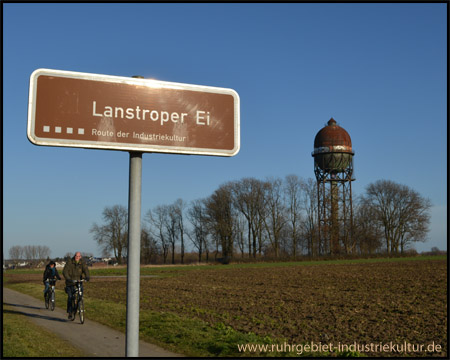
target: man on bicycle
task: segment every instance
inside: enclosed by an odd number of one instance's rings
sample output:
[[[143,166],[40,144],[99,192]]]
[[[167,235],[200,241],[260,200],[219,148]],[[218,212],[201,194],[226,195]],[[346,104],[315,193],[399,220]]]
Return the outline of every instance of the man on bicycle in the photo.
[[[44,271],[43,277],[43,281],[45,286],[44,293],[44,299],[46,294],[49,289],[49,281],[47,280],[52,280],[56,278],[61,281],[61,278],[57,270],[55,265],[56,265],[54,261],[50,261],[47,265]]]
[[[76,252],[73,258],[69,259],[63,269],[63,275],[66,281],[66,285],[65,290],[68,295],[67,310],[68,315],[68,319],[71,320],[75,309],[72,309],[72,301],[74,298],[75,288],[74,284],[74,280],[81,280],[83,273],[86,280],[88,282],[90,277],[87,264],[83,260],[80,252]]]

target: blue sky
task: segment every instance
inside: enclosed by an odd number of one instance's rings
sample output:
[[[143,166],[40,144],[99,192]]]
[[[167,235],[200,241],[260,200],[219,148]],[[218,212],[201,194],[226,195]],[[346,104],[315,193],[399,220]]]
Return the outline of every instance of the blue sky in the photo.
[[[101,223],[103,207],[117,204],[128,205],[128,152],[36,146],[29,142],[26,135],[29,78],[34,69],[43,68],[119,76],[139,75],[164,81],[229,88],[238,91],[241,104],[241,151],[232,158],[147,153],[143,154],[142,214],[158,205],[173,203],[178,198],[189,201],[209,196],[220,184],[245,177],[283,177],[292,173],[304,178],[314,178],[312,153],[314,136],[332,116],[350,134],[355,152],[354,164],[356,181],[352,184],[354,196],[364,193],[366,186],[381,178],[407,185],[432,201],[432,220],[428,243],[415,245],[418,251],[429,250],[432,246],[447,249],[447,5],[443,3],[375,4],[102,4],[9,4],[3,5],[3,249],[7,258],[11,245],[48,245],[54,257],[78,250],[101,255],[89,231],[94,222]]]

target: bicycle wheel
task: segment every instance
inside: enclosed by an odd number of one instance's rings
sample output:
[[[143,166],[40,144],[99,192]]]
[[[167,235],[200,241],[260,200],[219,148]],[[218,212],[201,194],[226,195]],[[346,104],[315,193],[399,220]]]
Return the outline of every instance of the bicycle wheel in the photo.
[[[49,298],[48,291],[47,291],[44,296],[45,298],[45,306],[47,310],[49,307]]]
[[[83,299],[79,299],[78,304],[78,308],[79,316],[81,324],[85,323],[84,322],[84,304]]]
[[[55,307],[55,293],[53,290],[51,293],[50,306],[52,311],[54,311]]]

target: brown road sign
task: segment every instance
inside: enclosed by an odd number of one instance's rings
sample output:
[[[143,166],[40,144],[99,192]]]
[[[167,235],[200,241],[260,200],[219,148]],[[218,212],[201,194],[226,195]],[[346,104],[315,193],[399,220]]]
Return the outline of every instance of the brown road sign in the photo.
[[[38,69],[31,74],[30,83],[27,136],[32,143],[38,145],[73,147],[149,152],[226,156],[233,156],[238,153],[240,146],[240,112],[239,95],[232,89],[158,81],[154,80],[103,75],[45,69]]]

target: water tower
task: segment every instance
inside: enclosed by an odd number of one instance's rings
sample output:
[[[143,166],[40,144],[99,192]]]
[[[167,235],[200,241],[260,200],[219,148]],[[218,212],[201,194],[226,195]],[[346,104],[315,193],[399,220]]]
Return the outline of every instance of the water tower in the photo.
[[[331,118],[326,125],[317,134],[314,141],[314,150],[311,154],[314,158],[314,170],[317,182],[318,210],[318,243],[316,249],[312,249],[313,254],[338,254],[343,252],[348,253],[353,251],[352,233],[353,221],[352,198],[351,182],[355,180],[353,176],[353,153],[350,135]]]

